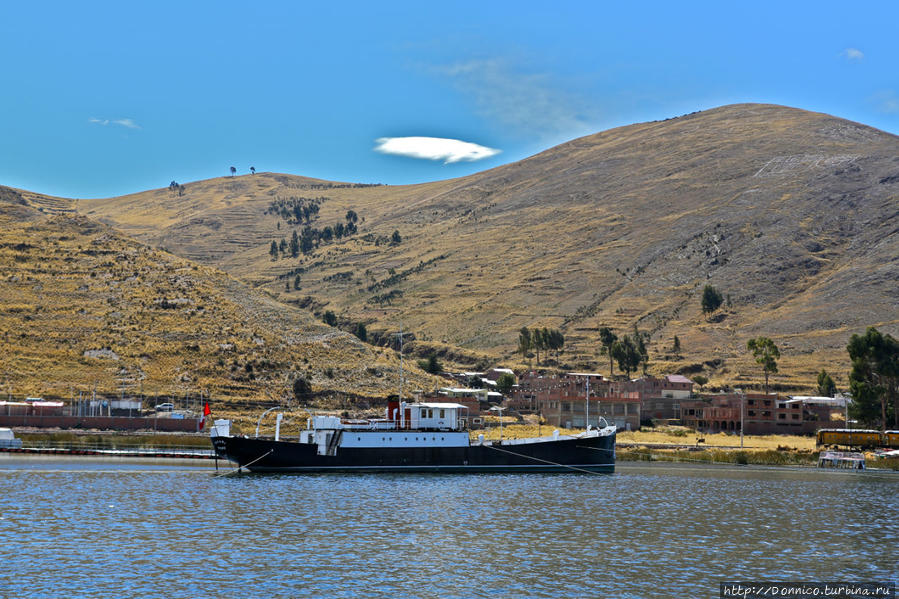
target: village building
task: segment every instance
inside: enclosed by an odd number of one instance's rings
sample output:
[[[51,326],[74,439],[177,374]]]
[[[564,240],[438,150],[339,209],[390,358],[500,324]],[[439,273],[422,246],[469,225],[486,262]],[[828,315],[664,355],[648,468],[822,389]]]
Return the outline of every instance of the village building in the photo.
[[[609,381],[600,374],[574,372],[561,375],[541,375],[531,372],[519,377],[519,384],[505,404],[516,410],[540,414],[549,425],[567,428],[581,428],[601,425],[601,418],[623,430],[636,430],[640,425],[640,399],[638,393],[627,391],[622,392],[612,391]]]
[[[745,434],[810,434],[821,428],[845,426],[845,421],[842,415],[845,403],[841,407],[838,401],[825,401],[832,398],[793,397],[754,393],[728,393],[681,401],[682,422],[685,426],[708,433],[727,432],[739,432],[742,424]]]
[[[495,382],[504,374],[508,374],[515,377],[515,374],[513,370],[508,368],[492,368],[482,375],[484,378]]]
[[[672,423],[679,420],[681,416],[680,401],[693,397],[693,381],[681,375],[667,375],[660,378],[648,376],[628,381],[616,381],[610,384],[612,391],[617,394],[638,392],[641,402],[641,414],[644,420]]]

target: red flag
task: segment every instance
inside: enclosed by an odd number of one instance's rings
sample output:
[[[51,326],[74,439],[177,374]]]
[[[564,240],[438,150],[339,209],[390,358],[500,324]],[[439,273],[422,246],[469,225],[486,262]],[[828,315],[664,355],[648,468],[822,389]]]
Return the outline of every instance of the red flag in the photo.
[[[200,429],[204,429],[206,417],[211,414],[211,411],[207,400],[204,406],[203,415],[200,421],[199,426]]]

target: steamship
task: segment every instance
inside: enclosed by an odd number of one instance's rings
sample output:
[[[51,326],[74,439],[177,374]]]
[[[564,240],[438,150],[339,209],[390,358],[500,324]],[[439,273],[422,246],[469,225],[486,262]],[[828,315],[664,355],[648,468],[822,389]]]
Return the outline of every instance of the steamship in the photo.
[[[274,438],[251,437],[231,435],[229,420],[216,420],[211,430],[211,439],[216,455],[252,472],[278,473],[349,472],[610,472],[614,470],[616,428],[601,420],[599,428],[589,427],[584,433],[564,436],[556,429],[551,436],[493,441],[486,441],[483,434],[472,440],[467,427],[467,408],[461,404],[389,401],[385,418],[358,420],[342,419],[334,416],[314,415],[308,419],[306,428],[291,438],[281,434],[281,417],[279,413]]]

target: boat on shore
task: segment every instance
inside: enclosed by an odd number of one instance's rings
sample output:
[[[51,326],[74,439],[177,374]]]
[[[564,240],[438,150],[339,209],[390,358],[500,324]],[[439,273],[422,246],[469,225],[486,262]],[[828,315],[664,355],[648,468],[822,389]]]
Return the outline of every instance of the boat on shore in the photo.
[[[819,455],[818,464],[818,468],[828,468],[858,470],[866,470],[865,456],[863,453],[855,452],[825,451]]]
[[[274,439],[230,435],[230,420],[216,420],[211,430],[211,439],[216,455],[252,472],[304,473],[319,472],[569,472],[573,471],[610,472],[614,471],[616,427],[606,424],[577,435],[561,435],[557,429],[551,436],[488,441],[481,435],[473,441],[466,426],[466,406],[453,403],[430,403],[390,401],[384,419],[346,420],[333,416],[314,415],[308,419],[306,428],[291,440],[281,439],[279,414]]]

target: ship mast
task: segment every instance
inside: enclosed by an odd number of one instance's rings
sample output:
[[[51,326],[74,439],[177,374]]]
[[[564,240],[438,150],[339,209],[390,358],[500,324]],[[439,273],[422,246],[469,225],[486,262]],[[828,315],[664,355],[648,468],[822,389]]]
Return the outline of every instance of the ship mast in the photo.
[[[586,381],[586,391],[585,414],[585,429],[589,430],[590,425],[589,422],[589,410],[590,388],[590,376],[591,375],[587,374]]]
[[[399,350],[400,356],[400,367],[399,388],[398,401],[402,403],[403,384],[404,372],[403,365],[404,367],[403,358],[403,338],[402,325],[400,325],[400,331],[396,335],[398,339]]]

